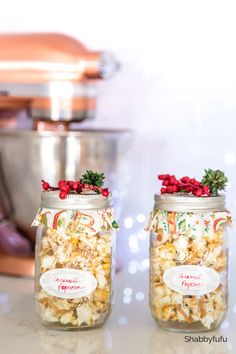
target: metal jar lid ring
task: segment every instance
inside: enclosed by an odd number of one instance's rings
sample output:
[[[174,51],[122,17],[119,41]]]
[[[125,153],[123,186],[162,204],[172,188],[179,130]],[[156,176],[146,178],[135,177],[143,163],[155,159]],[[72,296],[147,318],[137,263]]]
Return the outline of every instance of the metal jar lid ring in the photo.
[[[201,212],[210,211],[221,211],[225,210],[225,196],[201,197],[197,197],[189,195],[183,194],[164,194],[160,195],[156,193],[154,199],[155,201],[154,208],[160,210],[164,211],[183,212],[192,212],[203,211]]]
[[[75,209],[103,209],[112,207],[112,203],[111,198],[104,197],[100,194],[68,194],[67,198],[63,199],[59,198],[59,191],[43,191],[41,194],[41,206],[48,208],[72,210]]]

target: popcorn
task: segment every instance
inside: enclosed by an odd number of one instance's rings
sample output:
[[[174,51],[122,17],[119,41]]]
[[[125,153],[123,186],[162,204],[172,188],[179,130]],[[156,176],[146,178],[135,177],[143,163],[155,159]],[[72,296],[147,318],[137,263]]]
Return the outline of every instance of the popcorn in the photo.
[[[178,250],[177,249],[176,258],[177,261],[182,263],[183,262],[187,259],[188,253],[186,250],[180,250],[182,249]]]
[[[77,219],[76,224],[63,218],[63,224],[57,226],[53,225],[53,214],[51,210],[50,218],[43,229],[41,242],[38,244],[37,261],[39,272],[36,276],[35,291],[36,295],[35,298],[41,319],[46,324],[55,324],[60,327],[67,327],[74,328],[99,326],[109,314],[111,306],[112,288],[111,284],[112,278],[112,252],[113,230],[109,222],[104,223],[102,217],[101,211],[97,214],[92,211],[90,216],[87,210],[86,215],[89,219],[92,226],[93,217],[98,216],[100,221],[96,220],[96,229],[88,228],[80,232],[80,226]],[[51,294],[44,289],[40,279],[43,273],[59,269],[76,270],[86,272],[95,278],[97,288],[87,295],[80,297],[65,298]],[[62,281],[59,276],[59,285],[63,286],[60,282]],[[41,220],[39,215],[36,220]],[[98,228],[102,221],[102,227]],[[68,285],[73,287],[73,283]]]
[[[63,314],[60,319],[60,322],[63,324],[67,324],[72,323],[73,319],[72,313],[70,312]]]
[[[211,312],[209,313],[204,317],[201,319],[202,324],[207,328],[210,329],[212,324],[214,323],[214,312]]]
[[[179,236],[175,242],[173,243],[176,248],[178,251],[183,250],[183,251],[187,249],[188,245],[188,241],[186,237],[182,236]]]
[[[172,303],[180,305],[183,303],[183,295],[175,292],[173,292],[171,299]]]
[[[194,323],[201,324],[203,329],[208,329],[215,328],[222,320],[225,314],[227,307],[227,295],[225,287],[227,280],[225,275],[227,271],[227,251],[224,241],[224,225],[232,222],[228,212],[200,213],[178,213],[156,210],[151,213],[151,220],[149,220],[147,229],[151,231],[150,264],[150,286],[151,310],[154,317],[160,321],[170,321],[190,324]],[[207,293],[196,295],[189,295],[175,291],[168,287],[163,279],[164,272],[173,267],[182,266],[193,265],[211,268],[220,275],[220,285],[214,290]]]
[[[49,270],[47,269],[52,269],[54,267],[56,260],[57,259],[53,256],[48,256],[46,255],[42,257],[41,262],[41,267],[42,271]]]
[[[101,270],[100,270],[96,272],[96,278],[98,282],[99,287],[102,289],[105,287],[107,283],[105,275],[105,272]]]
[[[88,323],[86,324],[91,325],[99,318],[99,314],[94,306],[90,306],[86,304],[79,307],[77,307],[76,311],[77,315],[78,323],[79,326],[83,324],[84,323]]]
[[[43,315],[42,319],[46,322],[57,322],[58,320],[57,316],[55,315],[54,315],[53,311],[52,311],[48,308],[46,308],[43,313]]]
[[[172,244],[170,242],[166,242],[165,245],[162,246],[158,248],[158,253],[160,258],[162,259],[173,260],[175,258],[176,254],[176,247]]]

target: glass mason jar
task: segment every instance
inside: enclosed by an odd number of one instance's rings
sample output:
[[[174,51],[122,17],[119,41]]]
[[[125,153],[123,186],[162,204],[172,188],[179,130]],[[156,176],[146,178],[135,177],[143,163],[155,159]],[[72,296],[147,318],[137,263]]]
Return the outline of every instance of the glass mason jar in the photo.
[[[215,197],[197,197],[182,195],[166,195],[155,195],[155,202],[154,209],[151,213],[147,228],[150,232],[150,305],[152,316],[159,325],[168,330],[188,332],[209,331],[217,328],[222,322],[226,314],[228,297],[227,290],[227,246],[225,230],[225,226],[231,223],[231,214],[225,210],[225,200],[223,196]]]
[[[69,330],[93,328],[101,326],[105,321],[110,313],[113,300],[114,257],[115,237],[115,230],[118,226],[114,218],[111,206],[111,200],[100,195],[68,195],[66,199],[61,200],[57,192],[42,192],[42,204],[32,225],[37,227],[35,256],[36,260],[35,279],[35,299],[36,309],[44,325],[54,329],[62,329]]]

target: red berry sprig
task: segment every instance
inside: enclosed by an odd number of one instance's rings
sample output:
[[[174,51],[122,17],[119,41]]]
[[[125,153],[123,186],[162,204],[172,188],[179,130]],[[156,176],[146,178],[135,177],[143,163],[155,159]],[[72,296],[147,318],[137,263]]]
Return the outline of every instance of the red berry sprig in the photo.
[[[40,182],[42,183],[42,187],[44,191],[56,191],[56,190],[60,191],[59,195],[60,199],[66,199],[69,193],[70,194],[80,194],[85,191],[93,191],[107,198],[110,194],[108,188],[104,188],[103,186],[98,186],[81,182],[81,180],[74,181],[60,180],[57,187],[52,186],[47,182],[43,180]]]
[[[164,174],[162,175],[158,175],[158,179],[162,181],[161,195],[162,194],[167,193],[171,194],[180,192],[185,193],[192,194],[198,197],[205,196],[209,196],[211,195],[208,186],[202,184],[194,178],[189,178],[191,177],[185,176],[183,177],[178,180],[174,175]]]

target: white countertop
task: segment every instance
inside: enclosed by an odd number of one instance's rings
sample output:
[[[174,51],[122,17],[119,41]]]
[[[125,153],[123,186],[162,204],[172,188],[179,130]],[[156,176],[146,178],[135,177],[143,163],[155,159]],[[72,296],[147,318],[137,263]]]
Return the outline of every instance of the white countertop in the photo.
[[[0,276],[0,354],[111,354],[193,354],[197,353],[208,354],[236,353],[236,306],[232,305],[224,322],[221,329],[213,332],[191,334],[195,337],[202,335],[210,337],[223,335],[227,337],[227,343],[186,343],[184,337],[190,334],[168,332],[157,327],[150,314],[147,301],[148,277],[147,270],[133,274],[128,274],[125,270],[116,275],[116,302],[112,314],[104,327],[94,330],[70,332],[50,330],[42,326],[34,311],[33,298],[33,279]],[[128,293],[132,291],[132,296],[123,297],[125,288]]]

